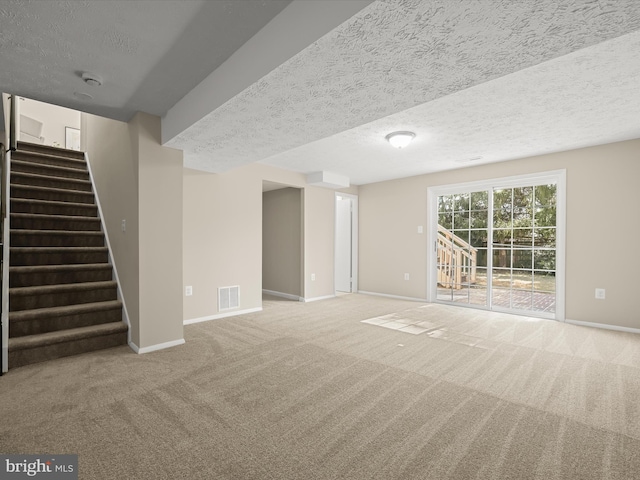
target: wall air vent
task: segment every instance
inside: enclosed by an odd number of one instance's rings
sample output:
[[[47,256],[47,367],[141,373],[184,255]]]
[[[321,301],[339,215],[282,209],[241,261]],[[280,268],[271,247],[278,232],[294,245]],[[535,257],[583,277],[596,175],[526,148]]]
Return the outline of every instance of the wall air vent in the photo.
[[[221,311],[233,309],[239,307],[239,286],[232,286],[228,287],[218,287],[218,310]]]

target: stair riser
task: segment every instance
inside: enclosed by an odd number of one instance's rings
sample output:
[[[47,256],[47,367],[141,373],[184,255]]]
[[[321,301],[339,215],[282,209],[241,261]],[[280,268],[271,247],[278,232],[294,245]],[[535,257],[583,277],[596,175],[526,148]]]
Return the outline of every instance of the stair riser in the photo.
[[[20,230],[11,230],[11,245],[14,247],[104,247],[104,239],[103,235],[80,235],[58,234],[25,234],[20,232]]]
[[[31,253],[13,252],[10,253],[10,266],[16,266],[39,265],[53,265],[76,264],[103,263],[108,263],[108,255],[106,251],[101,251],[97,252],[83,252],[79,253],[73,252]]]
[[[84,160],[84,152],[67,150],[54,147],[37,144],[31,144],[23,142],[18,142],[18,150],[12,154],[14,155],[18,154],[23,155],[27,155],[31,152],[35,152],[37,153],[78,160]]]
[[[10,318],[9,328],[10,337],[13,338],[68,329],[121,321],[122,319],[122,311],[120,306],[109,310],[105,310],[53,317],[41,318],[28,321],[12,322]]]
[[[11,198],[35,199],[65,202],[84,203],[93,205],[95,203],[93,194],[90,192],[82,192],[69,190],[65,191],[53,191],[30,189],[28,185],[16,185],[12,183],[10,190],[10,194]]]
[[[70,180],[61,179],[52,177],[37,177],[25,176],[18,173],[12,173],[11,178],[11,183],[21,185],[27,185],[63,189],[67,190],[91,192],[91,184],[78,181],[78,182]]]
[[[66,284],[75,283],[90,282],[109,281],[113,280],[111,268],[107,269],[85,270],[75,270],[61,271],[17,273],[10,272],[9,281],[10,288],[45,285]]]
[[[83,206],[75,205],[45,204],[15,201],[15,199],[11,201],[11,212],[16,213],[44,214],[47,215],[62,215],[85,216],[97,217],[97,207],[92,205]]]
[[[13,294],[10,290],[9,306],[10,304],[10,311],[21,311],[42,308],[62,306],[113,300],[117,300],[117,291],[115,285],[114,287],[97,289],[85,289],[51,293],[27,295],[19,295]]]
[[[89,180],[89,172],[78,169],[68,169],[54,168],[57,166],[37,163],[16,161],[12,161],[11,167],[13,173],[28,173],[47,176],[51,176],[69,178],[83,180]]]
[[[10,224],[11,229],[46,230],[75,231],[100,231],[101,224],[99,219],[81,219],[55,218],[24,217],[11,215]]]
[[[83,339],[70,342],[65,342],[31,349],[17,350],[13,350],[9,349],[9,356],[8,363],[10,368],[14,368],[26,365],[79,354],[128,344],[127,343],[127,332],[121,332],[108,335]]]

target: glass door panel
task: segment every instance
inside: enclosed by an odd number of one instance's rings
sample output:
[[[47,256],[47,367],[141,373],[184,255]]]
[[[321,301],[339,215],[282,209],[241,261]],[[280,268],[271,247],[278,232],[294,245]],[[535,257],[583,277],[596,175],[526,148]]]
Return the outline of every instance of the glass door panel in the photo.
[[[519,185],[491,188],[488,183],[485,190],[449,193],[456,190],[443,190],[448,194],[437,196],[437,275],[436,300],[510,312],[556,317],[557,227],[558,187],[550,175],[539,185]]]
[[[438,202],[437,265],[437,300],[488,307],[487,257],[489,216],[489,191],[473,192],[439,196]]]

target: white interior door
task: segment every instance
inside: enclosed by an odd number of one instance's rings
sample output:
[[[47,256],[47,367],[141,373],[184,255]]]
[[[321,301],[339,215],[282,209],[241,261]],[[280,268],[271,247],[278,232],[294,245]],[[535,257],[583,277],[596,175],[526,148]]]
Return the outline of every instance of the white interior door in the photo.
[[[341,292],[352,292],[352,201],[349,197],[336,196],[336,234],[335,257],[335,290]]]

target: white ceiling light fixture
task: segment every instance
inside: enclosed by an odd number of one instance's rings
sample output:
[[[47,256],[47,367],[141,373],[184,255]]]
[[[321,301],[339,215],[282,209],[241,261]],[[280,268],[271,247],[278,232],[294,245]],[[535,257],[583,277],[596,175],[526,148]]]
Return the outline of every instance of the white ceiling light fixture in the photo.
[[[399,149],[405,148],[415,137],[415,133],[408,131],[397,131],[389,134],[385,137],[392,146]]]
[[[98,76],[94,74],[88,72],[84,72],[83,74],[82,72],[82,78],[83,80],[87,85],[96,87],[102,85],[102,79]]]

